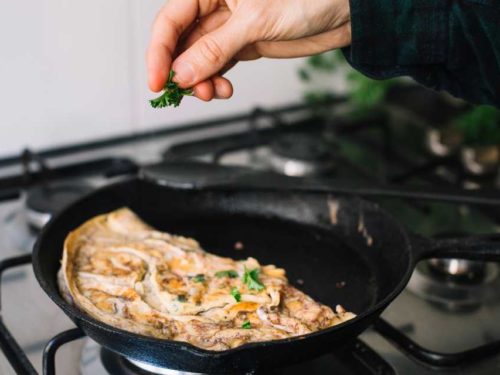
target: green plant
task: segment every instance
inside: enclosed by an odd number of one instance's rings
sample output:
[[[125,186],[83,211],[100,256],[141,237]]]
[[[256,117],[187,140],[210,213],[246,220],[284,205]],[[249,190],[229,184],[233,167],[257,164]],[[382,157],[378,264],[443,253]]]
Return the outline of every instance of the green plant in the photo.
[[[193,91],[190,89],[181,89],[178,84],[172,81],[175,74],[174,70],[170,70],[169,76],[165,85],[164,91],[160,97],[150,100],[150,103],[153,108],[163,108],[167,106],[172,106],[177,107],[181,102],[184,96],[189,96],[193,95]]]
[[[260,280],[259,277],[260,270],[257,268],[250,270],[246,268],[246,265],[244,269],[243,281],[250,290],[253,290],[260,291],[264,289],[264,286]]]
[[[374,107],[380,104],[384,101],[389,90],[398,83],[396,79],[382,80],[380,81],[371,79],[356,71],[350,71],[347,76],[347,80],[349,83],[349,93],[348,95],[350,103],[357,109],[366,109]]]
[[[337,50],[313,56],[308,58],[305,65],[299,69],[299,76],[303,82],[311,82],[315,73],[329,73],[334,74],[346,72],[346,79],[348,83],[347,98],[352,105],[354,111],[368,109],[376,106],[383,102],[389,89],[398,83],[398,79],[382,80],[373,80],[352,69],[349,65],[340,50]],[[332,90],[328,91],[314,89],[306,92],[304,95],[305,100],[310,104],[321,103],[335,96]]]
[[[344,64],[345,60],[342,54],[337,51],[331,51],[325,53],[311,56],[307,60],[307,64],[311,69],[327,72],[332,72],[336,70],[338,66]]]
[[[455,121],[457,129],[462,133],[464,144],[471,146],[480,146],[500,144],[500,111],[491,106],[483,105],[473,107],[470,111],[469,111],[458,117]]]

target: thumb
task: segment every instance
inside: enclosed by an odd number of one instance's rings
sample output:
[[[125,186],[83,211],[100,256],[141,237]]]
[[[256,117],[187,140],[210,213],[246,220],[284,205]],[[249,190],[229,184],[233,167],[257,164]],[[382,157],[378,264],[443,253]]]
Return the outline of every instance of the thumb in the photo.
[[[181,87],[191,87],[200,82],[216,74],[247,44],[249,39],[246,34],[244,27],[239,26],[232,16],[226,23],[217,29],[203,36],[177,58],[173,63],[172,68],[175,72],[175,80],[179,83]]]

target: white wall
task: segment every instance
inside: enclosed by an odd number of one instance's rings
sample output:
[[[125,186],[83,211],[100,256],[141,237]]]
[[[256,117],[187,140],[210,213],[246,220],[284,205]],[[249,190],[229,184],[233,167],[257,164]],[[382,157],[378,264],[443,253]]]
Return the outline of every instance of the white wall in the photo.
[[[246,110],[258,105],[271,106],[298,100],[302,94],[296,72],[301,60],[266,60],[241,64],[228,74],[235,86],[235,95],[231,100],[206,103],[188,97],[178,109],[153,110],[147,100],[154,95],[147,90],[144,58],[151,22],[163,1],[156,0],[0,0],[0,156],[18,152],[25,146],[37,148],[102,137],[118,133],[137,131],[158,126],[173,125],[199,119]]]

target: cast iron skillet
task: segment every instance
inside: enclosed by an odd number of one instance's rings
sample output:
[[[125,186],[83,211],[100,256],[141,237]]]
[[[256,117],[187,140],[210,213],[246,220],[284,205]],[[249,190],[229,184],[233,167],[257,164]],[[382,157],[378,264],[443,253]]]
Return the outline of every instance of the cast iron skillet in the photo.
[[[274,189],[258,189],[260,179],[256,173],[253,188],[244,188],[233,179],[231,184],[206,184],[202,189],[161,186],[166,182],[154,177],[156,183],[139,178],[133,178],[101,188],[75,203],[51,220],[38,239],[33,254],[33,265],[38,282],[50,297],[88,336],[109,349],[130,358],[151,364],[185,371],[211,373],[240,373],[257,371],[286,365],[312,358],[341,347],[366,329],[404,288],[417,262],[427,257],[455,257],[486,260],[500,260],[500,248],[494,239],[488,237],[437,241],[419,237],[409,232],[376,205],[360,199],[317,192],[295,191],[279,185]],[[305,336],[282,340],[250,344],[222,352],[214,352],[203,350],[186,343],[151,338],[127,332],[102,323],[88,316],[63,300],[57,287],[56,276],[60,263],[63,242],[67,234],[89,218],[125,206],[129,207],[157,229],[194,237],[210,252],[235,258],[257,257],[263,264],[271,263],[286,269],[289,280],[314,298],[333,307],[338,303],[357,314],[356,318],[341,325]],[[242,242],[245,248],[238,252],[234,247],[235,242]],[[303,285],[297,285],[297,279],[303,279]]]

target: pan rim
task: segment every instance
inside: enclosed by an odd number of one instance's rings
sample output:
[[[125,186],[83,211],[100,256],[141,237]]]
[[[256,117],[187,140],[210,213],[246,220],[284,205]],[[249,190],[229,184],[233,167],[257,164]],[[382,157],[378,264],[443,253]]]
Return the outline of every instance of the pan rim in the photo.
[[[218,359],[231,356],[245,351],[283,345],[293,342],[299,342],[309,341],[317,337],[322,336],[347,329],[366,319],[371,316],[375,318],[401,293],[409,281],[414,267],[413,254],[414,250],[410,232],[403,227],[398,221],[394,222],[402,233],[408,249],[408,258],[404,275],[399,282],[389,294],[369,308],[346,322],[324,329],[303,335],[280,339],[247,343],[237,347],[220,351],[204,349],[187,342],[152,337],[128,331],[102,322],[92,317],[71,304],[64,300],[59,291],[53,294],[53,289],[42,275],[39,259],[43,241],[47,234],[52,228],[58,217],[70,210],[77,204],[83,200],[99,193],[106,189],[111,189],[119,185],[140,181],[145,182],[138,177],[134,176],[101,187],[85,195],[53,217],[44,227],[38,237],[33,247],[32,258],[32,264],[37,281],[49,298],[79,327],[78,322],[82,321],[91,326],[104,332],[115,334],[119,333],[126,336],[131,340],[135,339],[158,345],[165,345],[188,352],[199,357]],[[374,203],[356,196],[355,199],[373,205]],[[238,191],[245,191],[252,192],[251,188],[247,190],[238,187]],[[120,354],[125,355],[115,349],[108,348]],[[86,335],[90,337],[86,329],[82,328]],[[346,199],[354,199],[353,196]],[[392,215],[386,215],[392,219]]]

